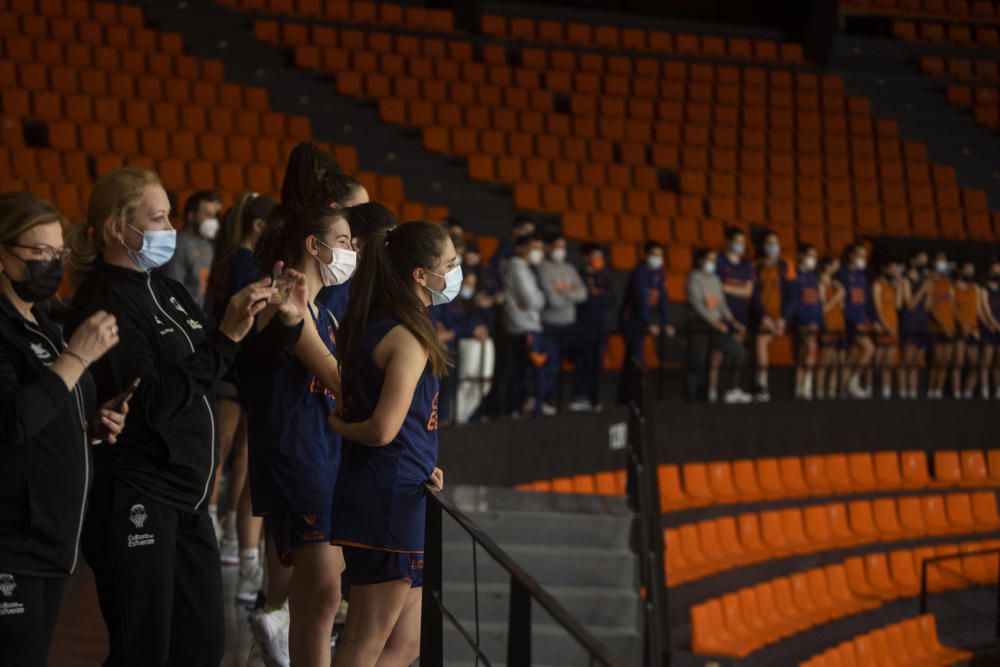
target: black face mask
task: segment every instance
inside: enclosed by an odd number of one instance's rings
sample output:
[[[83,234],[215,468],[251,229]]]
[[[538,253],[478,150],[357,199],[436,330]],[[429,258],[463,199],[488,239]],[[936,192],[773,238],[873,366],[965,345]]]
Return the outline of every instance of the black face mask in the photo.
[[[58,260],[23,260],[18,257],[28,270],[29,278],[22,281],[15,281],[9,275],[7,276],[16,295],[25,302],[34,303],[45,301],[53,295],[59,288],[62,281],[64,269],[62,262]]]

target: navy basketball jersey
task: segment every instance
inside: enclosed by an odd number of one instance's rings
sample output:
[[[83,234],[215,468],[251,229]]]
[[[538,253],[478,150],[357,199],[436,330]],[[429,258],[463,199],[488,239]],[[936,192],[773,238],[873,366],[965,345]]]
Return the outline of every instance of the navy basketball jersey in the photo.
[[[433,471],[438,456],[438,398],[439,382],[428,363],[417,384],[411,404],[398,434],[386,446],[371,446],[344,440],[342,461],[333,503],[333,541],[339,544],[405,552],[422,552],[424,547],[425,484]],[[360,422],[371,417],[380,398],[385,372],[374,364],[373,351],[380,341],[399,323],[389,319],[370,323],[359,340],[353,361],[353,376],[343,390],[347,421]]]

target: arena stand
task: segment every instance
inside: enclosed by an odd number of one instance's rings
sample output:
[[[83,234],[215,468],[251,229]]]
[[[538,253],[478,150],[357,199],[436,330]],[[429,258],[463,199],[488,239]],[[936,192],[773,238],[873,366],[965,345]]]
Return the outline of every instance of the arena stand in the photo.
[[[499,194],[509,208],[556,220],[570,240],[608,243],[613,269],[629,270],[646,239],[667,242],[668,294],[679,301],[694,246],[720,244],[723,227],[775,228],[787,249],[806,241],[833,255],[853,240],[995,244],[1000,234],[998,203],[976,163],[955,163],[905,121],[881,113],[848,76],[806,61],[800,45],[772,35],[721,28],[700,33],[605,24],[582,15],[569,21],[486,12],[474,31],[462,30],[450,11],[394,3],[303,0],[219,0],[225,30],[256,38],[262,54],[218,50],[213,59],[191,55],[188,37],[209,44],[197,19],[160,1],[120,4],[59,0],[0,0],[1,188],[26,188],[52,198],[72,219],[81,217],[94,176],[124,163],[156,168],[179,200],[196,187],[215,185],[228,199],[245,189],[275,194],[286,152],[299,140],[320,139],[377,199],[407,218],[442,219],[453,206],[414,171],[424,163],[400,165],[400,175],[362,170],[365,136],[320,133],[308,117],[276,110],[273,78],[256,87],[229,79],[230,62],[287,54],[287,70],[311,75],[325,105],[374,105],[386,131],[419,136],[422,160],[454,162],[477,190]],[[970,657],[945,645],[955,636],[954,622],[918,613],[917,596],[977,595],[997,586],[999,452],[986,447],[990,409],[976,406],[910,417],[905,408],[837,406],[777,407],[723,424],[711,410],[665,408],[648,419],[662,419],[658,473],[672,642],[681,664],[886,664],[900,654],[919,664],[950,664]],[[476,426],[443,434],[442,456],[463,484],[507,484],[553,503],[602,496],[621,504],[627,481],[620,454],[607,451],[606,426],[625,417],[616,411],[548,423]],[[841,7],[850,19],[882,20],[882,38],[935,48],[912,51],[909,66],[931,77],[937,93],[974,110],[980,125],[996,130],[996,14],[994,2],[856,1]],[[952,568],[928,566],[926,586],[920,580],[925,561],[957,555]],[[621,365],[621,342],[609,349],[608,368]],[[472,226],[470,231],[494,238],[502,230]],[[778,362],[791,360],[787,341]]]

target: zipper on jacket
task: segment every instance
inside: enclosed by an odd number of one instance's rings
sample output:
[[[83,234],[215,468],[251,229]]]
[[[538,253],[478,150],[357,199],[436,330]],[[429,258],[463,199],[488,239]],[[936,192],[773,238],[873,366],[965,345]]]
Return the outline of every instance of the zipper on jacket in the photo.
[[[80,512],[74,547],[73,559],[70,569],[70,573],[74,572],[78,561],[80,543],[85,515],[87,493],[90,482],[90,445],[87,433],[87,424],[82,395],[78,381],[72,389],[75,404],[82,428],[82,434],[84,461],[84,472],[82,500],[80,504]],[[58,347],[39,329],[27,322],[26,327],[31,331],[42,337],[49,345],[57,357],[62,354]]]
[[[206,396],[203,393],[202,400],[208,412],[211,427],[210,448],[210,465],[203,491],[201,496],[194,506],[194,510],[197,510],[207,496],[215,470],[214,447],[215,449],[215,425],[213,412]],[[151,284],[151,274],[147,272],[147,288],[157,309],[180,331],[186,340],[192,354],[195,352],[195,346],[183,327],[162,307],[157,299]]]

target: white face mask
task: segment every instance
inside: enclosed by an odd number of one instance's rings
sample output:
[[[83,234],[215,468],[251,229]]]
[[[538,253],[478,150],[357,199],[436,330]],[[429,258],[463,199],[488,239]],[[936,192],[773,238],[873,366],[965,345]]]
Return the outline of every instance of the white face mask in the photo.
[[[654,255],[648,257],[646,261],[648,268],[654,271],[661,269],[663,266],[664,261],[662,256],[658,255]]]
[[[854,268],[857,270],[864,270],[866,267],[866,259],[862,257],[859,257],[854,260]]]
[[[461,266],[456,266],[443,275],[427,271],[427,273],[443,278],[445,282],[444,288],[440,291],[427,287],[432,296],[432,305],[441,305],[449,303],[457,297],[462,289],[463,278],[464,278]]]
[[[356,251],[340,248],[334,248],[317,239],[318,243],[331,250],[332,256],[330,263],[325,264],[316,255],[312,255],[319,264],[323,283],[325,287],[342,284],[351,278],[355,270],[357,262],[357,255]]]
[[[716,262],[712,261],[708,261],[703,264],[703,271],[707,274],[714,274],[716,271]]]
[[[730,249],[731,253],[737,256],[742,257],[745,252],[745,244],[742,242],[735,242],[730,245]]]
[[[216,237],[220,228],[220,223],[218,219],[213,217],[204,219],[198,226],[198,233],[204,238],[210,240],[214,240]]]
[[[765,254],[770,258],[777,258],[780,253],[780,246],[771,244],[765,245]]]
[[[566,261],[567,252],[565,248],[557,248],[552,250],[551,255],[551,259],[555,262],[560,263]]]
[[[935,270],[942,274],[947,274],[949,270],[948,262],[945,260],[939,260],[935,262]]]
[[[809,271],[813,271],[816,267],[817,261],[815,257],[810,256],[804,258],[803,263],[804,268]]]
[[[528,262],[533,265],[537,265],[541,264],[544,259],[544,251],[539,249],[535,249],[528,252]]]

